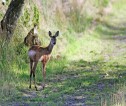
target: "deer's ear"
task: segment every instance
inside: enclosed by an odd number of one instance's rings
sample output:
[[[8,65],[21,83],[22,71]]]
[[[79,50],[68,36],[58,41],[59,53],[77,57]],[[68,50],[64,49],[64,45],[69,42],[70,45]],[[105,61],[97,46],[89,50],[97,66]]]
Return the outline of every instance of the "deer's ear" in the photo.
[[[49,32],[48,32],[50,37],[52,37],[52,34],[50,30]]]
[[[59,31],[57,31],[55,35],[56,38],[59,34]]]

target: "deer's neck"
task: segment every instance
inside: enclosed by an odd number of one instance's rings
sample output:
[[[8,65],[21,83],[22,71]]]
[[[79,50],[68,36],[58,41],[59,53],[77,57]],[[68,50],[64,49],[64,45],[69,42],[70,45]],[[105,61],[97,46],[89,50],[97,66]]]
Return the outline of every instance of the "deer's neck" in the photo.
[[[51,41],[47,48],[49,54],[51,54],[52,50],[54,46],[55,45],[51,44]]]

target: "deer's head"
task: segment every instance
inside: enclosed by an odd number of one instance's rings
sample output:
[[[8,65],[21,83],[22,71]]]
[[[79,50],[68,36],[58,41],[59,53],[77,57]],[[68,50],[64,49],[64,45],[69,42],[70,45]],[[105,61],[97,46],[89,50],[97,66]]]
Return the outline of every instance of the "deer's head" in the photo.
[[[52,36],[51,30],[50,32],[49,30],[49,35],[51,39],[50,43],[52,43],[50,44],[54,46],[56,43],[56,38],[59,34],[59,31],[56,32],[55,35]]]

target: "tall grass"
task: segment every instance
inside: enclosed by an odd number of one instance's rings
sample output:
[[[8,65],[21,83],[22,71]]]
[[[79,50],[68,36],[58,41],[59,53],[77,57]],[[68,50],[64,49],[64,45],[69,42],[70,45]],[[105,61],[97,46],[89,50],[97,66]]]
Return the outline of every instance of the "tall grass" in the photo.
[[[1,60],[0,65],[0,75],[1,79],[0,83],[1,81],[0,86],[1,84],[0,92],[1,90],[0,95],[1,99],[6,99],[5,96],[13,94],[12,93],[12,91],[16,88],[14,87],[13,89],[13,86],[15,86],[13,78],[14,80],[15,78],[15,77],[12,72],[12,68],[11,66],[13,62],[14,54],[13,52],[15,51],[12,49],[7,49],[10,47],[6,46],[3,46],[5,47],[0,47],[1,54],[0,55],[0,62]]]
[[[125,97],[126,91],[125,87],[126,88],[125,84],[124,84],[118,88],[120,89],[114,93],[106,95],[106,97],[104,96],[101,97],[101,106],[125,106],[126,104]]]

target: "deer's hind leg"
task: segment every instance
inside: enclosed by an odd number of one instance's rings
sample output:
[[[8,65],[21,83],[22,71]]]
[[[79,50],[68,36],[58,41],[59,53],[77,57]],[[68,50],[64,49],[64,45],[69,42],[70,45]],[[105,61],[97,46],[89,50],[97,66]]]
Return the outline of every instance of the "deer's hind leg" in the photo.
[[[31,88],[31,82],[33,71],[32,67],[33,69],[33,62],[30,58],[30,83],[29,88]]]
[[[35,77],[35,73],[37,65],[38,62],[34,62],[33,69],[33,75],[34,83],[36,91],[37,91],[37,89]]]

